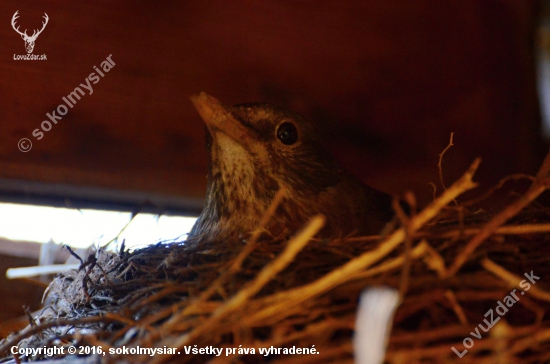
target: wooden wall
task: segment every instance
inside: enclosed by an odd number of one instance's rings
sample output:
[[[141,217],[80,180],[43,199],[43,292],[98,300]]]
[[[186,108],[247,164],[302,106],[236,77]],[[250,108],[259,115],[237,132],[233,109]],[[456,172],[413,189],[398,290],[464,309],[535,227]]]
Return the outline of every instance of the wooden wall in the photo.
[[[425,201],[432,195],[428,182],[437,182],[437,156],[447,144],[450,132],[455,132],[455,147],[445,156],[445,180],[456,178],[477,155],[485,158],[478,177],[486,186],[508,173],[523,172],[534,173],[542,156],[533,57],[537,1],[494,0],[334,1],[119,1],[4,1],[0,2],[0,122],[0,198],[63,204],[109,202],[131,205],[146,200],[178,210],[198,211],[205,191],[207,161],[204,145],[204,126],[188,99],[190,95],[204,90],[228,104],[257,101],[272,102],[295,109],[316,122],[340,161],[365,181],[395,194],[411,188]],[[64,116],[38,141],[31,135],[53,110],[111,54],[116,65]],[[9,23],[18,9],[20,30],[38,28],[46,11],[50,22],[37,40],[33,54],[47,56],[47,61],[14,61],[14,54],[25,54],[23,41]],[[17,149],[20,138],[30,138],[33,148],[24,154]]]

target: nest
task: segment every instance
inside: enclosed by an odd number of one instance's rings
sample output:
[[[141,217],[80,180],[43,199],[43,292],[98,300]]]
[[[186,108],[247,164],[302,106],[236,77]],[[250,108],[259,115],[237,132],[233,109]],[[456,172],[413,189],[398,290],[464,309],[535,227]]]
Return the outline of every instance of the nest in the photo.
[[[385,360],[389,363],[537,363],[550,361],[550,319],[547,313],[550,300],[550,265],[548,261],[550,237],[550,211],[535,201],[549,186],[549,157],[528,188],[505,207],[491,213],[474,209],[475,202],[457,204],[456,198],[476,185],[471,179],[480,161],[475,161],[465,174],[424,209],[417,211],[410,197],[412,214],[406,216],[396,204],[398,218],[380,236],[317,240],[312,238],[323,225],[323,217],[316,217],[300,232],[290,239],[267,238],[258,231],[245,241],[215,242],[196,245],[184,243],[159,244],[131,252],[109,253],[101,250],[82,264],[81,269],[68,271],[55,278],[47,292],[51,304],[23,330],[3,340],[0,349],[5,356],[13,345],[26,348],[82,346],[90,350],[82,352],[104,362],[253,363],[273,362],[296,363],[353,363],[352,337],[354,333],[358,298],[365,288],[384,285],[396,288],[401,293],[401,302],[395,314]],[[105,352],[118,348],[157,348],[156,356],[137,351],[96,353],[98,346]],[[499,302],[508,304],[512,291],[518,298],[503,315],[498,314]],[[15,361],[48,359],[67,355],[16,356]],[[307,354],[291,355],[299,349],[308,349]],[[287,350],[271,350],[267,356],[259,353],[267,348]],[[521,285],[528,277],[532,277],[530,287]],[[77,363],[82,357],[71,356]],[[480,324],[489,330],[479,330]],[[219,357],[215,349],[223,350]]]

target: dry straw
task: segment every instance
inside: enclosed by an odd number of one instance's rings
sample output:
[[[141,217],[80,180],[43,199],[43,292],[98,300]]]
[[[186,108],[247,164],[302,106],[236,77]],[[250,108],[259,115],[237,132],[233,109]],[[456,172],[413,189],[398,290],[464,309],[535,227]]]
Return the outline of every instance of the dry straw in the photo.
[[[95,345],[104,348],[178,348],[180,355],[106,355],[100,360],[115,362],[242,363],[273,362],[296,363],[353,363],[352,340],[358,296],[364,288],[383,284],[401,289],[401,303],[396,313],[385,361],[391,363],[461,362],[490,363],[537,363],[550,361],[550,321],[548,317],[550,277],[550,213],[542,202],[533,203],[549,186],[550,157],[547,157],[529,188],[504,208],[492,213],[472,209],[470,204],[457,202],[462,194],[476,186],[472,179],[481,161],[476,160],[461,177],[425,208],[409,217],[398,211],[399,219],[379,237],[349,237],[328,241],[313,238],[323,224],[323,217],[317,216],[291,239],[267,238],[262,230],[281,198],[276,199],[259,228],[247,241],[215,242],[195,246],[186,244],[160,244],[132,252],[108,253],[101,251],[87,261],[80,270],[71,270],[56,277],[48,289],[50,304],[35,323],[3,340],[0,349],[6,356],[12,344],[21,347]],[[512,291],[519,297],[492,328],[484,323],[490,309],[495,314],[499,302],[504,302]],[[259,355],[260,348],[315,348],[315,355]],[[213,347],[224,351],[221,355],[184,353],[195,346],[199,348]],[[524,273],[539,277],[527,291],[521,282],[527,279]],[[255,356],[237,348],[255,349]]]

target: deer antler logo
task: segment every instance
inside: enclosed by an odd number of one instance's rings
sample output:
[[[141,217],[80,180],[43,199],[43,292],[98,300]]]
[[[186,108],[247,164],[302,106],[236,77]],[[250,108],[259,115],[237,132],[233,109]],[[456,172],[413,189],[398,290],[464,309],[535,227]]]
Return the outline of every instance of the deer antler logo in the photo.
[[[42,29],[38,30],[34,30],[32,36],[28,36],[26,33],[27,29],[23,32],[19,31],[19,27],[16,28],[16,20],[18,17],[18,11],[16,11],[12,18],[11,23],[14,30],[19,34],[20,34],[25,43],[25,47],[28,54],[32,53],[34,48],[36,39],[39,35],[43,31],[47,24],[49,19],[46,12],[44,16],[45,22],[42,23]]]

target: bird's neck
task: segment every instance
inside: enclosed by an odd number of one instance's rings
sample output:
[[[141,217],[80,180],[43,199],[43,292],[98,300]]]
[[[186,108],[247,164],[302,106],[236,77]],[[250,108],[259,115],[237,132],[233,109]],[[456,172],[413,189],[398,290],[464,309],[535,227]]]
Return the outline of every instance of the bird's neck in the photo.
[[[223,149],[214,148],[211,152],[211,165],[209,171],[206,202],[200,220],[209,221],[209,228],[218,235],[223,235],[224,230],[232,230],[236,227],[241,228],[241,233],[245,234],[256,228],[279,187],[278,182],[272,177],[269,169],[257,165],[253,156],[239,146],[229,149],[226,144]]]

